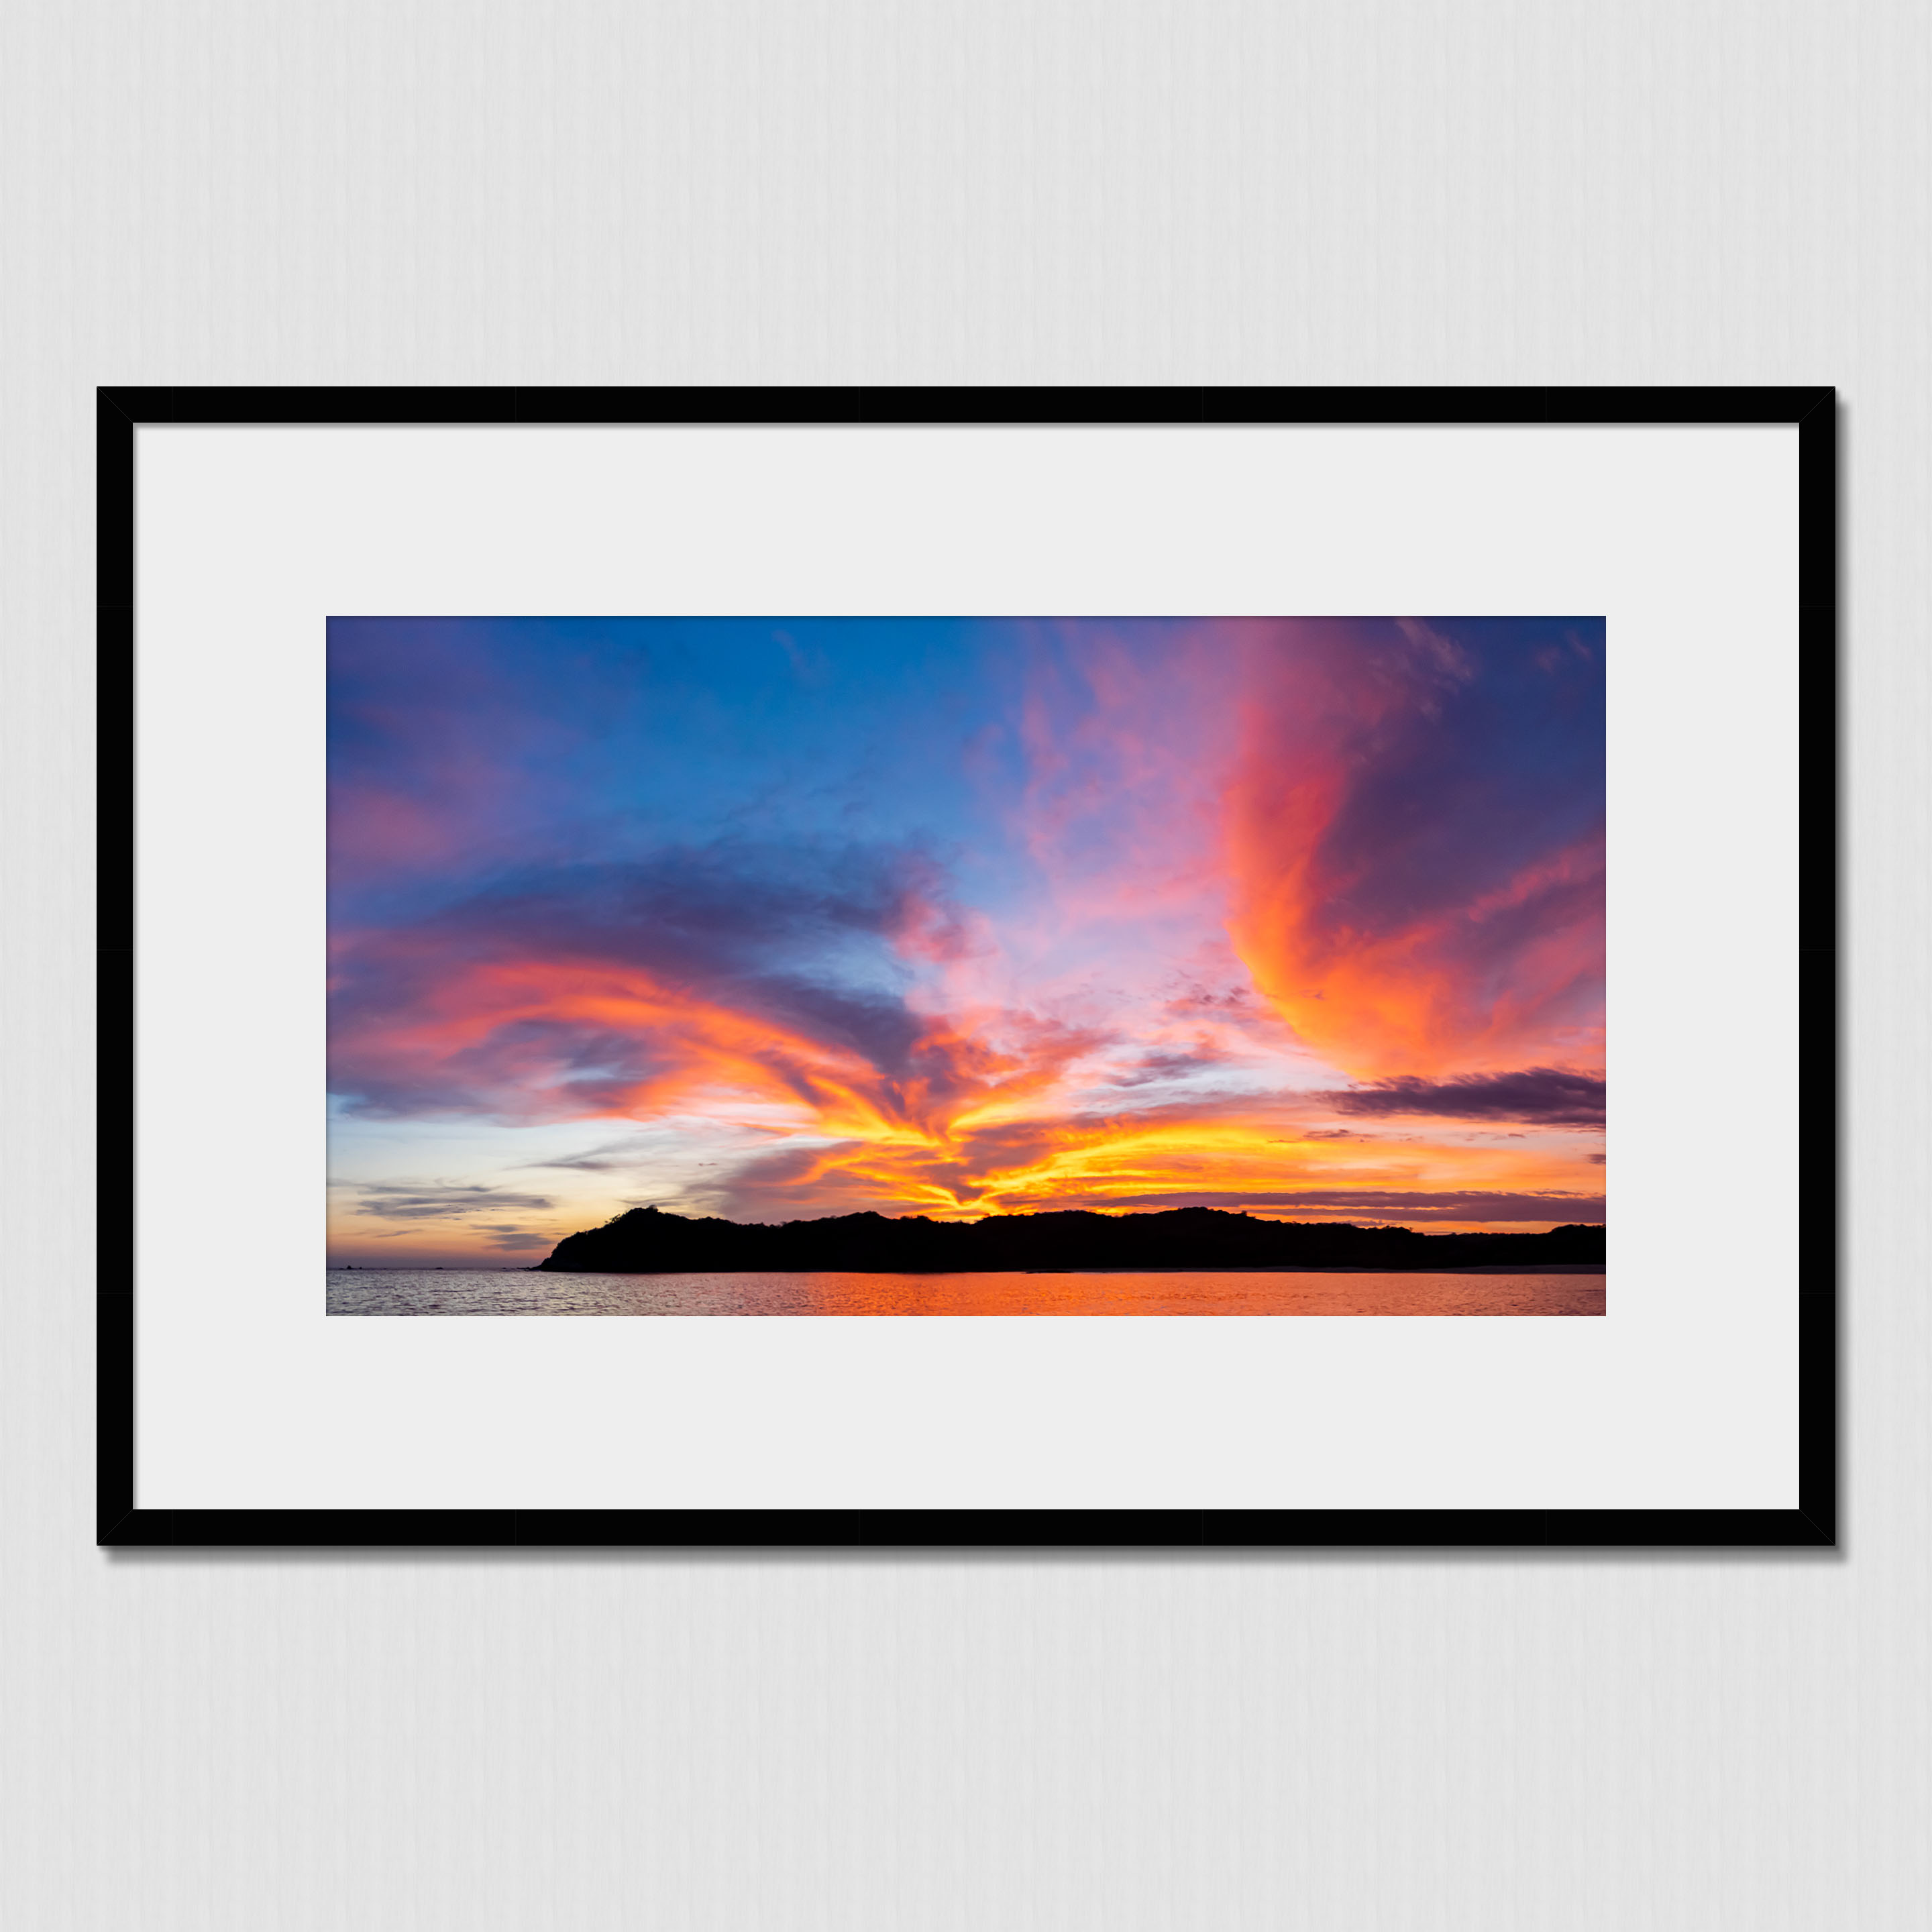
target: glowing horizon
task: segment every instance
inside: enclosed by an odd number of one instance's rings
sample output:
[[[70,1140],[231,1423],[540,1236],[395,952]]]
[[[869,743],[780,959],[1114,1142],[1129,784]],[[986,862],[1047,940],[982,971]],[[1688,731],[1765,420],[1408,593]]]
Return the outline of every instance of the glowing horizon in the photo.
[[[1222,1205],[1288,1220],[1520,1229],[1603,1218],[1603,637],[1598,618],[1248,620],[346,619],[330,623],[331,1258],[362,1266],[534,1262],[562,1236],[638,1204],[767,1222],[868,1209],[956,1219],[1042,1208]]]

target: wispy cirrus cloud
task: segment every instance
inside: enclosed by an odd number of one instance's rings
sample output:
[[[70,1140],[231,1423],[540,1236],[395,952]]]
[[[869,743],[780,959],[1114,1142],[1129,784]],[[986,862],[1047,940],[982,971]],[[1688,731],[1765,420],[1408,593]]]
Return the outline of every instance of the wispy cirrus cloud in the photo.
[[[645,1152],[634,1138],[603,1143],[580,1154],[522,1164],[530,1171],[556,1170],[595,1174],[626,1172],[636,1166]]]
[[[430,1184],[364,1183],[359,1185],[358,1206],[361,1213],[386,1220],[410,1221],[466,1216],[481,1212],[550,1210],[556,1204],[550,1196],[506,1190],[477,1184]]]

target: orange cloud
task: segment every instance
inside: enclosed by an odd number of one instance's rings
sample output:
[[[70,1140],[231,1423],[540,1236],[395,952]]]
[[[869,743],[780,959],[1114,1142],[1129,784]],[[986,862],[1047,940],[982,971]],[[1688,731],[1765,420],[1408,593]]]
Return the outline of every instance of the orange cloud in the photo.
[[[1538,775],[1498,723],[1471,718],[1470,666],[1459,648],[1420,626],[1299,620],[1250,629],[1243,644],[1248,676],[1240,754],[1225,799],[1225,844],[1232,889],[1228,932],[1256,983],[1304,1041],[1352,1075],[1437,1075],[1543,1060],[1600,1061],[1604,851],[1601,815],[1572,826],[1539,819]]]

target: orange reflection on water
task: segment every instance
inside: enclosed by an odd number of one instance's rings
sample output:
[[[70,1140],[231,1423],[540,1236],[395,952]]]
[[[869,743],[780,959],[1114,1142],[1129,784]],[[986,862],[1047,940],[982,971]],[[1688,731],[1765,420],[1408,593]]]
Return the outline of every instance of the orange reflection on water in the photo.
[[[1600,1315],[1605,1311],[1603,1275],[1468,1275],[1453,1274],[1176,1270],[958,1274],[926,1276],[828,1273],[792,1278],[810,1284],[810,1309],[782,1311],[848,1316],[1421,1316]]]
[[[854,1272],[551,1274],[527,1270],[332,1270],[328,1279],[331,1315],[854,1317],[1073,1316],[1599,1316],[1605,1312],[1605,1277],[1600,1271],[1509,1274],[1240,1270],[904,1274]]]

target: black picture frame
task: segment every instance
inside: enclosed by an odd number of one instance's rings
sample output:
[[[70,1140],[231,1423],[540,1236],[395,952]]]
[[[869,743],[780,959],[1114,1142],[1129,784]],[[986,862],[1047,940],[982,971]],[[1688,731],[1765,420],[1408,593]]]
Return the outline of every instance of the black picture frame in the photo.
[[[1646,388],[691,388],[103,387],[97,392],[100,1169],[105,1178],[98,1219],[97,1541],[104,1546],[941,1547],[1834,1547],[1837,1542],[1837,397],[1830,386]],[[1798,1081],[1807,1131],[1799,1157],[1798,1506],[1787,1510],[395,1510],[140,1509],[135,1507],[135,1310],[132,1076],[134,1040],[135,442],[142,424],[617,424],[1561,425],[1795,424],[1798,432],[1800,666]]]

